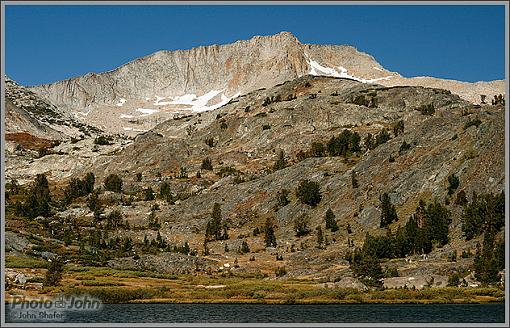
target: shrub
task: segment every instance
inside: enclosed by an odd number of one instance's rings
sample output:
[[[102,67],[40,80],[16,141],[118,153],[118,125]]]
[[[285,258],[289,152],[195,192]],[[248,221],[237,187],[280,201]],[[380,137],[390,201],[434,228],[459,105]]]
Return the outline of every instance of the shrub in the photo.
[[[101,136],[96,137],[94,141],[94,144],[101,145],[109,145],[111,144],[112,138],[108,136],[101,135]]]
[[[275,171],[285,168],[287,165],[287,161],[285,158],[285,154],[283,150],[280,150],[278,153],[278,158],[275,163],[273,167],[274,172]]]
[[[268,124],[264,124],[263,126],[262,124],[262,128],[263,132],[265,130],[271,129],[271,126]]]
[[[468,202],[466,194],[464,190],[462,190],[458,192],[457,195],[455,202],[456,205],[460,205],[463,206],[467,204]]]
[[[122,180],[117,174],[111,174],[106,177],[104,181],[104,185],[105,189],[110,191],[117,192],[122,192],[123,181]]]
[[[476,126],[477,127],[483,122],[479,119],[473,119],[475,120],[471,120],[467,122],[466,122],[463,128],[465,130],[472,126]]]
[[[106,228],[110,230],[113,230],[118,228],[122,226],[123,222],[122,223],[123,216],[121,211],[117,209],[111,212],[107,217],[107,224]]]
[[[209,170],[212,171],[213,169],[213,167],[211,159],[207,157],[203,160],[201,165],[201,169],[205,170]]]
[[[394,124],[393,127],[393,132],[395,137],[396,137],[400,134],[404,132],[404,121],[402,120],[400,120]]]
[[[457,273],[455,273],[450,275],[449,274],[447,286],[450,287],[458,287],[459,283],[460,285],[461,278],[459,274]]]
[[[301,150],[299,150],[296,155],[297,162],[298,161],[302,161],[309,157],[309,155],[303,151]]]
[[[249,253],[250,251],[250,249],[247,242],[244,240],[243,239],[240,249],[240,253],[242,254]]]
[[[188,178],[188,176],[187,169],[184,167],[180,167],[178,177],[179,178],[183,179]]]
[[[431,116],[435,113],[435,109],[433,104],[425,104],[427,105],[422,105],[416,108],[416,110],[421,112],[422,115],[427,115]]]
[[[399,273],[397,267],[390,267],[386,269],[385,276],[388,277],[399,277]]]
[[[364,144],[365,148],[370,150],[376,147],[375,142],[373,135],[370,133],[368,133],[364,140]]]
[[[214,138],[212,137],[208,138],[206,138],[204,142],[207,143],[205,144],[212,148],[213,147],[215,146]]]
[[[287,272],[285,266],[281,267],[277,267],[277,269],[275,269],[275,273],[276,277],[281,277],[287,274]]]
[[[333,137],[328,141],[327,146],[328,153],[332,156],[349,156],[353,153],[357,152],[361,149],[359,144],[361,140],[360,135],[356,132],[352,132],[346,129],[337,137]]]
[[[311,145],[310,153],[312,157],[321,157],[325,156],[326,150],[326,148],[322,142],[313,142]]]
[[[288,199],[289,190],[284,189],[280,191],[279,191],[277,196],[277,200],[278,206],[283,207],[289,204],[290,202]]]
[[[386,128],[383,128],[377,135],[375,138],[375,142],[374,146],[376,147],[385,143],[391,139],[390,135],[387,130]]]
[[[409,144],[405,141],[401,144],[399,151],[399,154],[401,154],[405,152],[411,148],[411,145]]]
[[[297,237],[300,237],[308,234],[311,232],[308,226],[309,222],[307,215],[303,215],[299,217],[294,221],[294,229]]]
[[[217,174],[221,177],[226,177],[232,175],[238,175],[240,172],[238,170],[231,166],[226,166],[220,168]]]
[[[144,201],[150,201],[155,199],[155,194],[152,188],[150,187],[148,187],[143,191],[144,195]]]
[[[448,195],[452,195],[459,186],[460,182],[458,177],[454,174],[453,174],[449,176],[448,177],[448,181],[449,185],[448,190]]]
[[[295,193],[302,203],[309,205],[313,207],[317,205],[321,200],[322,196],[321,195],[319,183],[307,180],[302,180]]]

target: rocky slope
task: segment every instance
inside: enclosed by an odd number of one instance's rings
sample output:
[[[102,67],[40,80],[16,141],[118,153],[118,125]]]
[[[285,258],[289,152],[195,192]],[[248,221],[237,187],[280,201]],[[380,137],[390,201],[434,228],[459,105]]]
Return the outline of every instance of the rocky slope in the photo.
[[[225,45],[201,46],[190,50],[162,51],[137,59],[111,71],[97,74],[93,73],[31,88],[32,90],[68,112],[74,114],[84,121],[111,132],[134,135],[147,130],[178,113],[200,112],[218,108],[233,98],[261,88],[268,88],[307,74],[352,78],[365,83],[378,83],[389,86],[398,85],[416,85],[444,88],[472,102],[478,102],[481,94],[486,94],[490,100],[494,94],[504,93],[504,81],[469,83],[429,78],[405,78],[394,72],[387,71],[371,56],[348,46],[317,45],[303,44],[291,33],[283,32],[272,36],[259,36]]]
[[[389,87],[350,79],[306,75],[265,90],[256,90],[236,98],[217,110],[185,115],[165,121],[149,131],[138,135],[131,144],[102,146],[94,153],[82,140],[78,147],[65,143],[57,147],[70,150],[7,168],[7,178],[22,178],[28,181],[38,173],[46,173],[55,189],[61,189],[71,176],[82,177],[89,171],[95,174],[98,188],[107,174],[116,173],[123,179],[125,197],[132,196],[131,205],[124,204],[119,194],[103,191],[100,196],[107,206],[107,213],[119,208],[131,226],[143,227],[155,204],[160,208],[154,212],[161,222],[160,234],[169,242],[179,244],[188,241],[192,249],[201,250],[206,226],[215,202],[221,204],[222,215],[229,223],[229,240],[208,243],[213,255],[199,256],[218,265],[239,258],[240,271],[272,273],[277,266],[286,265],[288,276],[309,277],[333,282],[352,281],[352,273],[343,255],[354,246],[362,246],[366,233],[383,235],[387,232],[379,227],[381,211],[379,196],[388,192],[400,219],[390,225],[392,232],[407,221],[420,200],[444,202],[447,196],[448,176],[455,173],[461,181],[457,192],[464,191],[470,199],[472,192],[499,192],[504,189],[505,178],[504,165],[504,106],[477,106],[446,90],[412,86]],[[452,212],[448,245],[433,250],[426,259],[416,256],[388,262],[387,266],[398,265],[400,279],[388,280],[387,285],[401,286],[412,278],[423,283],[432,276],[443,286],[452,271],[468,272],[473,258],[452,262],[447,258],[452,251],[474,250],[477,240],[464,241],[460,227],[461,207],[453,202],[455,193],[449,207]],[[359,133],[363,141],[369,133],[377,135],[384,127],[390,131],[390,140],[370,150],[365,147],[354,156],[299,158],[298,152],[309,150],[313,142],[326,142],[346,129]],[[320,183],[322,199],[315,208],[303,204],[297,199],[295,191],[302,178]],[[325,248],[317,248],[316,226],[323,225],[326,209],[332,209],[341,230],[324,233],[330,244]],[[158,192],[163,181],[169,183],[176,198],[175,205],[160,199],[145,201],[143,190],[149,186]],[[277,248],[264,248],[263,235],[253,236],[253,229],[262,227],[268,218],[276,224]],[[84,201],[78,201],[72,208],[60,214],[90,223],[92,215]],[[145,235],[155,238],[154,229],[132,229],[115,230],[112,235],[129,236],[140,243]],[[294,219],[306,215],[313,233],[303,237],[295,237]],[[280,149],[284,151],[287,164],[282,170],[272,170]],[[289,191],[289,205],[278,205],[277,195],[284,189]],[[135,260],[128,259],[109,262],[114,267],[137,266]],[[153,257],[143,257],[145,265],[152,268],[166,267]],[[392,128],[401,119],[405,126],[403,133],[395,135]],[[237,251],[244,239],[249,245],[251,252],[243,255]],[[204,158],[211,158],[213,170],[201,169]],[[423,115],[419,110],[431,106],[436,109],[432,116]],[[356,172],[358,188],[352,186],[352,172]],[[164,272],[180,271],[168,264]],[[275,261],[275,254],[283,255],[284,262]],[[231,251],[225,252],[225,243]],[[353,232],[346,231],[349,224]]]
[[[4,75],[6,104],[6,133],[12,133],[25,132],[37,137],[42,137],[52,139],[63,139],[67,137],[88,136],[101,132],[99,129],[75,120],[72,115],[56,106],[50,101],[40,96],[24,86],[18,85],[15,81]]]

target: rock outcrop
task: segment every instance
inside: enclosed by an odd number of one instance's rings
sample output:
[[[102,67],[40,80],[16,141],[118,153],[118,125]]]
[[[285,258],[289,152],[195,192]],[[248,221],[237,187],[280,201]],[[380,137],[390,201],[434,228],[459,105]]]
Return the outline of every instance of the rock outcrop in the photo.
[[[55,106],[50,100],[44,98],[25,87],[17,84],[15,81],[4,75],[5,85],[6,133],[28,133],[34,136],[51,139],[62,139],[69,136],[90,135],[100,132],[99,129],[75,120],[71,114]]]

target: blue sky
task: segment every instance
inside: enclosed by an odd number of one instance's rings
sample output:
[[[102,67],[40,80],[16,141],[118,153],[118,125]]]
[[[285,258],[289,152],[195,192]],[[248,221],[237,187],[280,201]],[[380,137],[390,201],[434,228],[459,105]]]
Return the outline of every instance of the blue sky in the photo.
[[[6,73],[21,84],[32,85],[51,82],[92,72],[100,72],[113,69],[133,59],[161,50],[189,49],[201,45],[230,43],[240,39],[248,39],[255,35],[269,35],[284,31],[292,32],[302,43],[335,44],[348,44],[372,55],[386,68],[406,76],[431,76],[468,81],[504,79],[505,63],[505,20],[504,6],[368,6],[316,6],[189,6],[132,6],[40,6],[6,5],[5,35]]]

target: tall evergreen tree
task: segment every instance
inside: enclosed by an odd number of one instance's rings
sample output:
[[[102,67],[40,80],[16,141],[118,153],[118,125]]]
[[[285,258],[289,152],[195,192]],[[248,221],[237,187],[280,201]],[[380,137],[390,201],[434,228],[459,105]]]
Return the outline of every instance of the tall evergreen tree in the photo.
[[[221,207],[220,203],[214,203],[211,218],[207,224],[205,237],[208,241],[213,240],[223,240],[228,239],[228,230],[227,223],[222,220]]]
[[[398,220],[398,219],[395,207],[391,202],[391,200],[388,194],[389,193],[383,193],[381,197],[380,198],[382,210],[381,217],[380,226],[381,228],[386,227],[392,223],[393,222]]]
[[[30,218],[34,218],[38,216],[49,216],[50,212],[50,206],[49,204],[51,200],[48,182],[44,174],[37,174],[35,181],[30,189],[26,200],[23,206],[23,212],[26,216]]]
[[[318,247],[321,248],[323,247],[325,241],[323,232],[321,227],[320,224],[317,228],[317,239]]]
[[[328,209],[325,215],[325,219],[326,229],[330,229],[333,233],[334,232],[338,230],[338,226],[336,220],[336,218],[332,210],[330,209]]]
[[[273,224],[269,218],[266,220],[264,232],[265,234],[264,239],[266,247],[276,247],[277,244],[276,241],[275,233]]]

